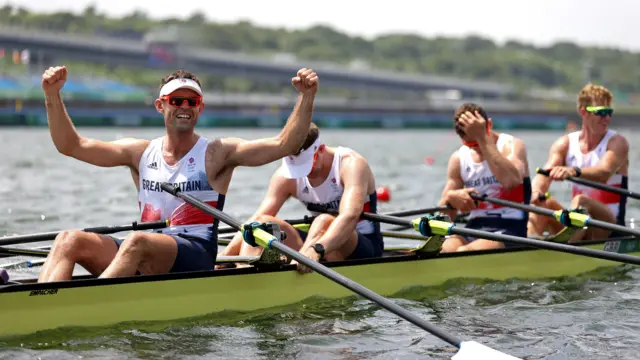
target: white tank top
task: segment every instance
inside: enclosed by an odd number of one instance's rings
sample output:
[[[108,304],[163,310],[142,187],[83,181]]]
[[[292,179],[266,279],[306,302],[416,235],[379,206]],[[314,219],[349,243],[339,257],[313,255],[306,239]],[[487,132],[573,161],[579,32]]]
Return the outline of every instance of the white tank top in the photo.
[[[460,161],[460,175],[464,183],[465,188],[474,188],[478,194],[520,203],[524,203],[527,197],[525,193],[525,184],[530,185],[530,179],[525,178],[523,183],[516,187],[508,190],[504,188],[496,178],[485,160],[480,163],[473,162],[471,149],[465,145],[459,147],[458,154]],[[526,215],[524,211],[519,210],[487,202],[477,202],[477,207],[470,212],[469,218],[474,218],[483,217],[522,220],[526,219]],[[506,143],[512,142],[513,136],[500,132],[496,145],[499,151],[501,152]]]
[[[339,209],[340,201],[344,191],[340,177],[340,167],[342,155],[354,151],[348,148],[336,147],[331,169],[328,176],[322,184],[316,187],[312,187],[307,177],[301,178],[296,180],[296,193],[295,197],[299,200],[306,206],[310,203],[324,205],[331,209]],[[377,194],[374,190],[363,205],[363,212],[367,212],[376,213]],[[356,230],[363,234],[372,234],[375,230],[374,224],[368,220],[360,220],[356,226]],[[312,212],[315,216],[319,213]]]
[[[609,129],[595,149],[587,154],[583,154],[580,149],[580,143],[579,141],[580,131],[573,132],[568,135],[569,139],[569,147],[565,161],[568,166],[582,168],[596,166],[607,151],[607,147],[609,140],[617,133]],[[606,204],[616,218],[620,213],[620,207],[624,208],[623,201],[620,195],[578,184],[571,183],[572,193],[572,197],[582,194]],[[622,188],[627,188],[627,178],[617,171],[605,184],[615,187]]]
[[[138,197],[141,214],[141,221],[170,220],[170,227],[160,230],[164,233],[169,234],[182,233],[199,237],[205,240],[213,240],[213,217],[186,203],[181,199],[163,191],[160,186],[164,181],[180,187],[181,191],[189,194],[204,202],[221,210],[224,204],[224,197],[212,189],[209,183],[205,168],[205,153],[209,141],[201,136],[191,150],[173,166],[169,166],[165,161],[163,155],[163,136],[151,141],[141,157],[139,167],[139,188]]]

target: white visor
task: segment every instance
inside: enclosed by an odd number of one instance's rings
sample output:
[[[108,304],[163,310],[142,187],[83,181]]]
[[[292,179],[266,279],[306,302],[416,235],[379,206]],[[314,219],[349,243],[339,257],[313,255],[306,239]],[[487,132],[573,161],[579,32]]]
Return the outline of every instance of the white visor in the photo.
[[[202,96],[203,94],[201,88],[195,80],[189,79],[178,78],[172,80],[167,83],[161,88],[159,96],[161,97],[170,94],[179,89],[184,88],[189,89],[195,91],[198,95]]]
[[[295,179],[306,177],[312,170],[314,154],[320,146],[321,143],[318,137],[313,144],[308,148],[302,151],[296,156],[291,155],[283,158],[282,173],[286,178]]]

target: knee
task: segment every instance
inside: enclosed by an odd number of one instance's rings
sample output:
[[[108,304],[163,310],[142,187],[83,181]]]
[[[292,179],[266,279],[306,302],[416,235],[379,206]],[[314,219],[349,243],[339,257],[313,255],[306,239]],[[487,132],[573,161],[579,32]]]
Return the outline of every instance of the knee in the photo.
[[[56,237],[52,246],[51,252],[59,255],[65,258],[70,259],[76,262],[85,256],[89,250],[89,244],[87,244],[85,233],[77,230],[61,231]]]
[[[123,255],[140,254],[145,253],[149,243],[148,238],[145,233],[139,232],[132,232],[126,236],[120,248]]]
[[[273,222],[277,220],[275,217],[268,215],[259,215],[252,221],[261,222],[259,223]]]
[[[578,208],[584,208],[588,203],[588,197],[582,194],[579,194],[573,198],[571,204],[571,208],[575,209]]]
[[[335,219],[332,215],[326,214],[321,214],[317,216],[313,222],[315,224],[323,225],[323,227],[328,227]]]

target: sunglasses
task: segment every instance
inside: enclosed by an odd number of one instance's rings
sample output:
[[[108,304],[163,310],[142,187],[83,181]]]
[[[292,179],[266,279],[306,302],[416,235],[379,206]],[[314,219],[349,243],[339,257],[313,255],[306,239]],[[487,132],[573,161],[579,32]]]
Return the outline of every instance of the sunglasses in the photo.
[[[167,100],[169,104],[173,106],[180,107],[186,102],[187,102],[188,106],[191,107],[196,107],[200,105],[202,101],[202,97],[199,96],[197,97],[171,96],[164,96],[160,98],[163,100]]]
[[[601,117],[612,116],[614,111],[613,108],[608,107],[604,106],[586,106],[585,110],[591,113]]]

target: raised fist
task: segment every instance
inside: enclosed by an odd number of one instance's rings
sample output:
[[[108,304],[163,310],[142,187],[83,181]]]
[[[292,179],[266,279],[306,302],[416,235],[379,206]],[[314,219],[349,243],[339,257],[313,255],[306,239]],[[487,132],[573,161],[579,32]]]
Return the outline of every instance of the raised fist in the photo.
[[[317,92],[319,79],[316,73],[311,69],[303,68],[297,71],[297,76],[292,78],[292,84],[294,88],[298,91],[303,94],[313,95]]]
[[[64,85],[67,79],[67,70],[65,66],[59,66],[55,67],[51,67],[44,72],[42,76],[42,88],[45,94],[54,94],[59,92]]]

